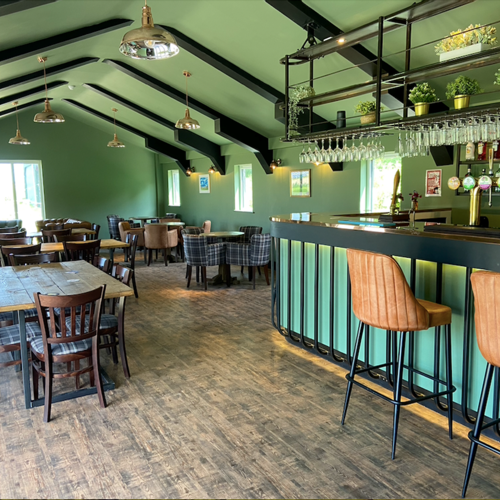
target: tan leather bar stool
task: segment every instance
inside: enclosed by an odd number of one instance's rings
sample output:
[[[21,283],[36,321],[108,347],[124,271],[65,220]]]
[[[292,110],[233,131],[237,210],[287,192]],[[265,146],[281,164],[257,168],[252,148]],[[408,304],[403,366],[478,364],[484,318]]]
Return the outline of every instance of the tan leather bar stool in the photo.
[[[452,436],[452,393],[457,389],[452,385],[451,354],[451,309],[446,306],[415,298],[400,267],[392,257],[370,252],[348,249],[347,256],[352,288],[352,305],[354,313],[360,321],[355,344],[351,370],[346,377],[348,382],[342,419],[341,423],[344,424],[353,384],[358,385],[373,394],[394,405],[394,413],[392,451],[392,460],[395,455],[399,418],[401,406],[447,395],[449,428],[450,440]],[[408,332],[417,332],[440,326],[445,326],[446,382],[404,365],[404,357],[406,336]],[[393,332],[395,340],[400,331],[399,352],[397,360],[363,369],[357,369],[359,352],[365,325]],[[446,386],[446,390],[403,401],[402,402],[403,376],[403,369],[408,369],[410,378],[415,373]],[[389,369],[391,364],[394,368],[394,387],[392,399],[366,386],[355,379],[356,375],[372,370],[383,368]]]
[[[480,441],[480,437],[483,430],[498,424],[500,419],[495,419],[487,424],[483,425],[494,370],[500,368],[500,314],[495,299],[500,292],[500,273],[480,271],[471,274],[471,280],[475,304],[475,317],[476,335],[479,349],[487,364],[482,390],[478,407],[476,423],[474,429],[468,435],[471,443],[462,494],[465,497],[478,446],[481,446],[499,455],[500,450]]]

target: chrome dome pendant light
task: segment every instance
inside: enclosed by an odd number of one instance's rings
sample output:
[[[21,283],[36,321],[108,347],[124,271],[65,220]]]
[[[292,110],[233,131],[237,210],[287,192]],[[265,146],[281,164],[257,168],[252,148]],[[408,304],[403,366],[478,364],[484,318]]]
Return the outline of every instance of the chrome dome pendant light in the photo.
[[[9,140],[9,144],[20,145],[28,145],[30,144],[29,140],[21,136],[19,124],[18,111],[17,107],[18,103],[17,101],[13,103],[13,106],[15,106],[16,110],[17,127],[16,136],[12,138]]]
[[[38,57],[38,62],[43,63],[44,69],[45,93],[46,93],[45,106],[44,111],[35,115],[34,122],[39,123],[61,123],[65,121],[63,115],[58,113],[53,112],[50,105],[50,101],[48,99],[48,92],[47,85],[45,63],[48,57]]]
[[[111,108],[114,113],[114,137],[112,141],[108,142],[107,147],[118,148],[124,148],[125,144],[120,141],[117,137],[116,128],[116,112],[119,111],[115,108]]]
[[[201,128],[198,121],[191,118],[190,116],[188,104],[188,78],[191,77],[191,73],[187,71],[183,71],[183,74],[186,78],[186,109],[184,118],[178,120],[175,126],[175,128],[192,130]]]
[[[147,0],[145,0],[145,5],[142,10],[142,27],[137,29],[132,30],[125,34],[119,48],[120,52],[126,56],[136,59],[149,60],[159,60],[172,57],[179,53],[179,48],[175,39],[170,33],[165,30],[159,28],[155,28],[152,15],[151,9],[147,4]]]

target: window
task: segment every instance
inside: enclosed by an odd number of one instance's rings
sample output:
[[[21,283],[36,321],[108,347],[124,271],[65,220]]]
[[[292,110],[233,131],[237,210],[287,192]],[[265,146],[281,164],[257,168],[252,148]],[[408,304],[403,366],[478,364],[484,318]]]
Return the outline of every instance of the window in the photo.
[[[253,195],[252,172],[252,165],[242,165],[240,166],[235,166],[235,172],[234,176],[235,182],[235,210],[240,211],[253,212]]]
[[[179,176],[179,170],[168,170],[168,194],[169,206],[181,206],[180,199]]]
[[[393,192],[394,176],[399,169],[402,180],[401,158],[394,154],[388,153],[382,158],[365,162],[362,168],[361,199],[360,206],[361,211],[382,212],[389,211]],[[401,182],[400,180],[399,191],[401,193]]]
[[[41,166],[39,162],[13,163],[15,162],[0,161],[0,219],[4,220],[15,219],[21,219],[23,227],[32,231],[36,231],[35,221],[44,218],[44,211],[42,189]]]

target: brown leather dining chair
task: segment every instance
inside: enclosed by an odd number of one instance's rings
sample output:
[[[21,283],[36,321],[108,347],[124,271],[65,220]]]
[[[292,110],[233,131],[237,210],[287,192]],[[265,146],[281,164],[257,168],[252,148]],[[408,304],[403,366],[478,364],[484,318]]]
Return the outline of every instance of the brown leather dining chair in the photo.
[[[168,258],[167,251],[178,246],[178,234],[177,229],[168,230],[168,226],[153,224],[147,224],[145,227],[144,237],[145,241],[145,246],[148,251],[148,260],[147,265],[151,265],[152,253],[153,250],[163,250],[164,254],[164,262],[166,267],[168,264]]]

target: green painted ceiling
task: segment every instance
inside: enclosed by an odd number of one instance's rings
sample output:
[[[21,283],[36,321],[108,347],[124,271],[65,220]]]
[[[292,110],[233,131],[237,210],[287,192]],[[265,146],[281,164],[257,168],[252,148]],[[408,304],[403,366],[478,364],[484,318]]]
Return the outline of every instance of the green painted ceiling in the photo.
[[[121,38],[128,30],[140,26],[142,0],[60,0],[53,3],[0,18],[0,50],[21,46],[51,36],[114,18],[131,19],[135,23],[130,27],[38,54],[48,56],[47,67],[84,57],[109,58],[127,63],[181,91],[185,89],[182,70],[188,70],[194,75],[189,81],[189,95],[269,138],[283,135],[284,127],[274,117],[274,105],[183,49],[177,57],[161,61],[135,61],[120,54],[118,48]],[[305,38],[305,31],[262,0],[149,0],[155,23],[173,27],[280,91],[284,92],[284,67],[279,64],[280,57],[299,49]],[[49,77],[49,81],[64,80],[75,86],[73,91],[64,86],[50,92],[54,109],[62,111],[69,119],[80,120],[108,132],[111,128],[109,124],[60,102],[62,98],[73,99],[109,115],[115,105],[119,110],[117,119],[182,149],[174,140],[174,132],[83,87],[83,83],[97,84],[173,122],[183,116],[185,106],[105,64],[99,62]],[[304,0],[306,4],[343,30],[351,29],[411,4],[411,0]],[[444,36],[451,30],[465,27],[469,24],[492,22],[492,13],[499,4],[497,0],[478,0],[472,4],[414,26],[414,46]],[[317,91],[321,92],[366,80],[366,75],[358,69],[352,69],[336,76],[318,81]],[[41,69],[34,55],[16,62],[0,66],[0,82]],[[201,123],[201,129],[197,133],[220,145],[229,144],[227,140],[214,133],[214,121],[193,110],[191,115]],[[350,63],[337,54],[318,61],[316,75],[349,67]],[[350,115],[354,106],[360,99],[355,99],[318,108],[316,112],[329,119],[335,119],[337,109],[345,109]],[[400,51],[405,33],[401,30],[386,37],[386,55]],[[431,45],[415,52],[414,65],[428,64],[437,60]],[[0,98],[40,85],[43,81],[26,84],[0,93]],[[292,82],[307,79],[308,69],[305,65],[293,71]],[[493,90],[491,75],[496,68],[481,72],[486,90]],[[402,70],[403,59],[402,54],[386,59],[394,66]],[[435,81],[439,90],[443,90],[447,79]],[[376,50],[375,39],[365,44],[372,51]],[[23,112],[23,119],[38,110]],[[35,98],[20,99],[20,105]],[[3,104],[0,111],[11,107]],[[122,132],[124,138],[130,135]]]

